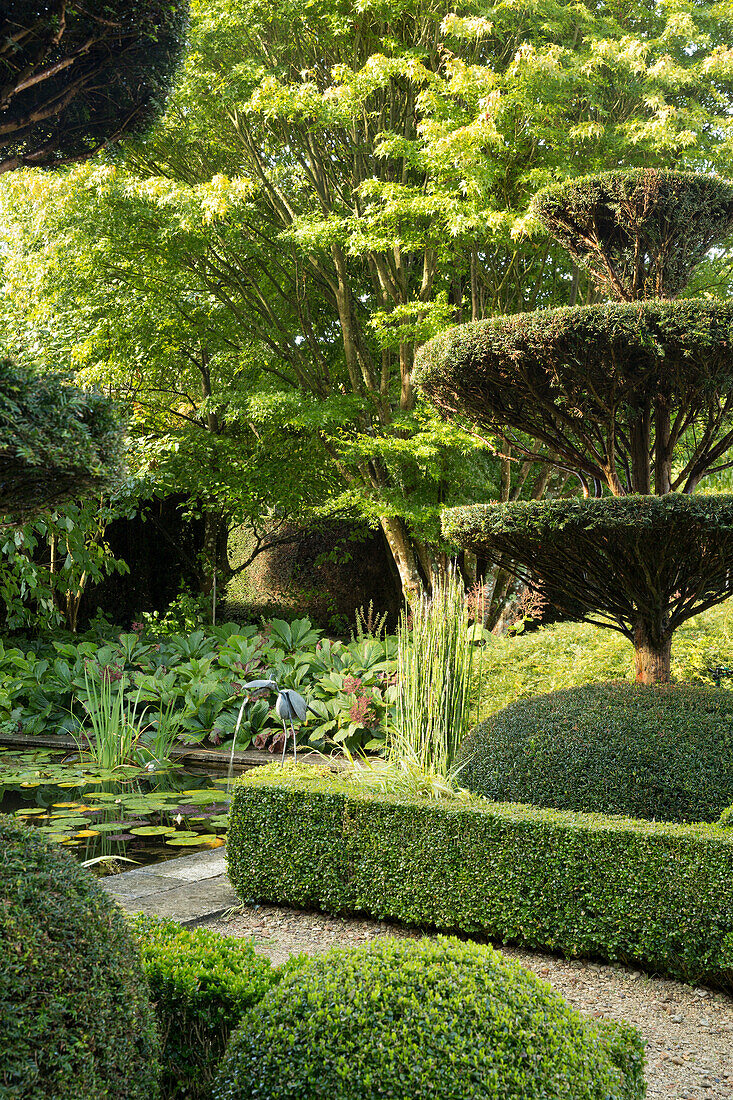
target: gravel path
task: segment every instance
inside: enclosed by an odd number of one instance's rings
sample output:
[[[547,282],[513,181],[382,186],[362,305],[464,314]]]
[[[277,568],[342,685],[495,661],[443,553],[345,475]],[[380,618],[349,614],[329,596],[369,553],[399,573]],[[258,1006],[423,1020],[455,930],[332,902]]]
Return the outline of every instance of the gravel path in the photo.
[[[500,948],[506,954],[551,983],[573,1005],[588,1016],[601,1015],[625,1020],[639,1027],[647,1043],[648,1100],[733,1100],[733,999],[707,989],[696,989],[670,980],[651,978],[629,968],[564,960],[515,948]],[[419,938],[423,932],[379,921],[344,918],[272,906],[252,905],[237,911],[227,919],[206,922],[208,927],[228,935],[255,937],[257,949],[279,964],[295,953],[317,954],[333,946],[354,946],[384,935]]]

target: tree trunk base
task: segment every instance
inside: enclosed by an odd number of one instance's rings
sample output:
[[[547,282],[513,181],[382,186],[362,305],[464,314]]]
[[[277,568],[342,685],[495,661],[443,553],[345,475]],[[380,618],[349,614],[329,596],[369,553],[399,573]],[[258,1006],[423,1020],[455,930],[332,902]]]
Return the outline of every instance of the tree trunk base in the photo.
[[[643,684],[667,683],[671,681],[671,636],[666,636],[660,641],[652,641],[644,624],[637,624],[634,637],[636,682]]]

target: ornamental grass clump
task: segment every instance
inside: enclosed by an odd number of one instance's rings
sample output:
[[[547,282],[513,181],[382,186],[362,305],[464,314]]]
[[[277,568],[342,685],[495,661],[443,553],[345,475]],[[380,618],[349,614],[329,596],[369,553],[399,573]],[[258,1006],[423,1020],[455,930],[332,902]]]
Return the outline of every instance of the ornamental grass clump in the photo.
[[[519,455],[536,456],[578,476],[586,499],[475,506],[447,511],[443,531],[452,543],[502,565],[524,581],[530,579],[543,597],[567,614],[619,631],[634,644],[636,679],[645,684],[669,681],[672,635],[681,623],[733,594],[733,501],[726,497],[696,501],[691,496],[706,476],[728,466],[726,455],[733,444],[733,305],[704,299],[677,300],[697,263],[733,229],[733,183],[705,174],[641,169],[582,178],[542,192],[533,203],[536,216],[615,301],[532,313],[458,326],[424,345],[414,375],[417,386],[445,414],[502,437]]]
[[[215,1100],[373,1100],[376,1096],[400,1100],[427,1097],[444,1100],[640,1100],[645,1096],[642,1038],[633,1027],[604,1021],[586,1021],[549,985],[487,947],[443,938],[415,942],[385,939],[351,950],[333,950],[311,961],[273,988],[233,1034],[214,1093]]]
[[[410,765],[429,775],[448,777],[461,741],[469,727],[471,678],[473,655],[463,584],[454,571],[433,584],[432,597],[422,596],[401,617],[398,629],[398,665],[396,711],[394,722],[388,729],[387,756],[393,763]]]
[[[91,872],[33,830],[18,826],[12,819],[0,816],[0,1096],[28,1100],[154,1100],[159,1096],[160,1042],[139,957],[122,913]]]

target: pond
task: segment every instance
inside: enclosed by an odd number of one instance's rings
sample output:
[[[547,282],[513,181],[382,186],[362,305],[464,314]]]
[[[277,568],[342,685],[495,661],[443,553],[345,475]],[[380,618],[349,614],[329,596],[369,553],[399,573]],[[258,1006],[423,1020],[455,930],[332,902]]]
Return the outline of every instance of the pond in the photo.
[[[127,765],[110,770],[80,760],[77,754],[42,749],[29,751],[0,748],[0,813],[10,814],[26,825],[34,827],[55,842],[72,850],[78,859],[100,875],[113,874],[140,865],[162,861],[192,851],[223,846],[227,824],[232,776],[176,765],[151,771]]]

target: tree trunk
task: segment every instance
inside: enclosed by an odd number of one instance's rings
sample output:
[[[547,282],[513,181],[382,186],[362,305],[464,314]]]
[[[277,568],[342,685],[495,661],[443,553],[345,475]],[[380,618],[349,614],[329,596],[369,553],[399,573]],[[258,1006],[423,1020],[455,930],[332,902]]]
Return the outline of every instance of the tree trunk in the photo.
[[[229,518],[218,511],[208,510],[204,514],[204,532],[201,559],[201,573],[199,587],[201,594],[208,596],[212,594],[215,574],[217,588],[222,592],[226,584],[233,574],[227,551],[229,528]]]
[[[649,625],[642,620],[636,623],[634,635],[636,682],[643,684],[668,683],[671,678],[671,647],[672,637],[671,633],[665,632],[658,634],[649,629]]]
[[[420,570],[418,558],[410,536],[404,521],[398,517],[380,517],[380,523],[399,574],[404,598],[409,604],[420,598],[424,592],[424,585]]]

